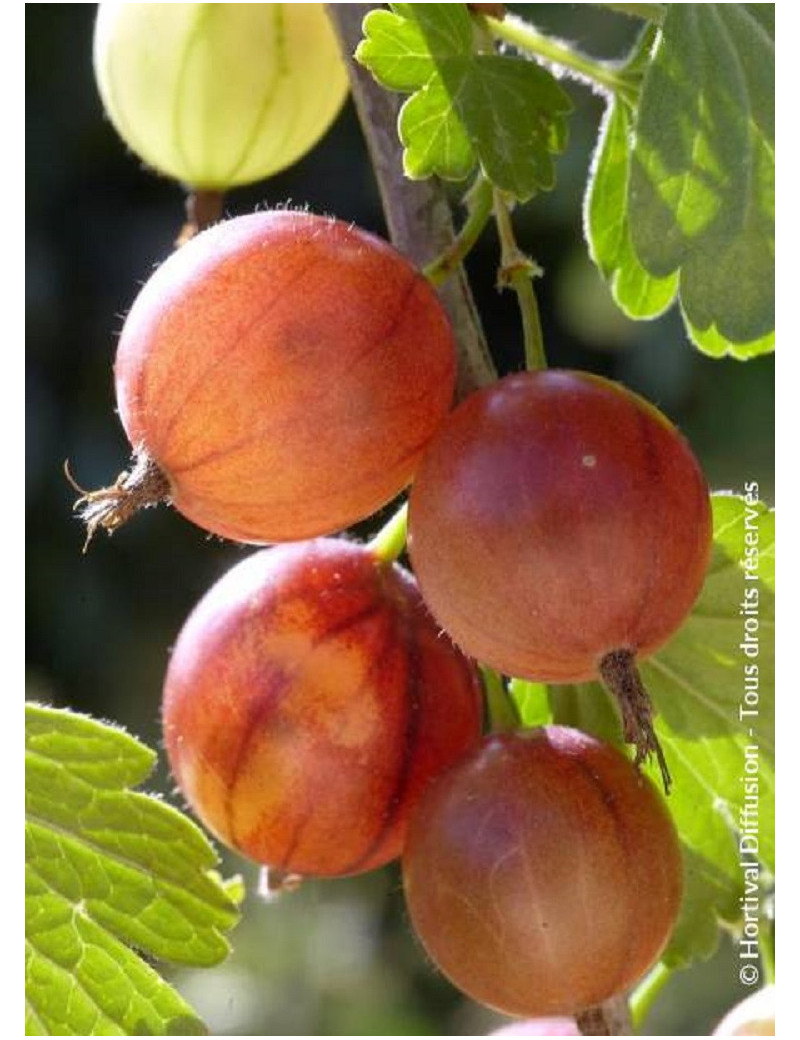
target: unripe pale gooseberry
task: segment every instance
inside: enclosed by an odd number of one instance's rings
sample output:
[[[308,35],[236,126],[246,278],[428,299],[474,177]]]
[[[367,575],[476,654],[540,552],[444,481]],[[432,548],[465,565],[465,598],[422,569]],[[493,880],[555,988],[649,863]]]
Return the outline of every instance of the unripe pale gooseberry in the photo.
[[[347,75],[334,33],[323,4],[185,4],[104,2],[99,5],[94,38],[95,79],[107,114],[126,144],[151,167],[198,189],[223,189],[262,179],[286,167],[307,153],[332,124],[348,92]]]
[[[550,683],[584,682],[601,674],[620,699],[629,739],[635,739],[642,755],[658,749],[633,661],[652,654],[674,634],[689,613],[704,581],[711,550],[712,522],[708,488],[699,465],[683,437],[655,407],[618,384],[587,373],[556,370],[513,375],[468,397],[442,424],[429,447],[411,489],[409,514],[410,552],[414,570],[431,611],[464,652],[508,674]]]
[[[681,855],[674,825],[656,788],[616,749],[576,730],[555,726],[494,736],[431,783],[411,818],[403,860],[404,887],[412,925],[432,960],[456,986],[474,999],[507,1014],[529,1017],[574,1016],[626,990],[656,962],[671,933],[681,904],[683,879]]]
[[[399,856],[403,846],[408,815],[429,780],[479,743],[482,719],[480,683],[474,666],[451,645],[426,611],[412,576],[400,567],[380,562],[367,547],[334,538],[264,549],[235,566],[204,597],[185,624],[172,654],[164,686],[163,721],[167,752],[178,785],[199,818],[225,844],[284,875],[341,876],[369,870]]]
[[[714,1031],[714,1036],[774,1036],[776,1014],[774,985],[770,985],[752,994],[740,1002],[727,1014]]]
[[[346,223],[304,212],[266,211],[229,220],[200,233],[166,260],[141,290],[124,324],[115,365],[118,411],[138,461],[132,470],[122,475],[114,487],[86,495],[83,515],[91,534],[98,525],[112,531],[138,507],[166,498],[189,519],[212,533],[244,542],[263,543],[297,540],[339,531],[377,511],[409,483],[426,444],[451,406],[455,374],[454,341],[446,313],[426,279],[389,244]]]

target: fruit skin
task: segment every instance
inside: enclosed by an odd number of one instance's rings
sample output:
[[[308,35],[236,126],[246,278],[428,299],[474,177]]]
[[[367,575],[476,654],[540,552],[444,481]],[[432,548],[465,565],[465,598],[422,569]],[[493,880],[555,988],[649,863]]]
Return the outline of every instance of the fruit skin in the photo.
[[[313,148],[335,119],[348,93],[347,72],[323,4],[172,4],[100,3],[95,28],[93,54],[95,77],[104,108],[124,142],[151,167],[199,189],[223,189],[260,180],[290,165]]]
[[[775,985],[770,985],[757,992],[753,993],[738,1004],[725,1016],[714,1031],[714,1036],[775,1036]]]
[[[392,247],[368,233],[335,220],[303,212],[267,211],[233,219],[200,233],[161,265],[142,289],[127,318],[118,347],[115,375],[119,414],[133,448],[143,447],[169,480],[172,503],[190,520],[214,533],[240,541],[263,543],[302,539],[341,530],[381,508],[410,481],[424,447],[451,406],[455,376],[454,340],[446,314],[427,281]]]
[[[711,551],[712,520],[708,488],[700,468],[685,440],[656,408],[617,384],[587,373],[553,370],[512,375],[466,399],[440,427],[417,474],[410,497],[409,524],[411,562],[431,611],[465,652],[507,674],[548,682],[578,682],[595,678],[601,659],[611,651],[626,649],[641,657],[651,654],[676,631],[692,607],[703,582]]]
[[[321,539],[259,551],[234,567],[204,597],[185,624],[171,658],[164,687],[163,720],[168,757],[180,789],[198,816],[222,841],[252,859],[287,873],[337,877],[372,869],[400,855],[409,812],[430,779],[480,741],[482,714],[480,686],[474,666],[445,639],[426,611],[412,576],[398,566],[380,565],[366,547],[342,540]]]
[[[431,784],[412,817],[403,858],[404,885],[411,922],[429,955],[451,981],[472,998],[505,1013],[523,1017],[573,1016],[633,986],[658,958],[669,937],[681,906],[683,880],[681,855],[674,825],[655,787],[616,749],[574,729],[553,726],[490,736],[475,753],[462,760]]]

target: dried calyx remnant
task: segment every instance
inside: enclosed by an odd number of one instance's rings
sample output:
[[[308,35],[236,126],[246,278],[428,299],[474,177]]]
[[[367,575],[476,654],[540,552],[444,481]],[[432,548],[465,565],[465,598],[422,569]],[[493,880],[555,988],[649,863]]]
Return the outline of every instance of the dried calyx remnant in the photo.
[[[585,1036],[598,1035],[602,1036],[619,1035],[631,1035],[632,1027],[627,999],[623,994],[601,1005],[590,1008],[576,1015],[576,1022],[581,1034]]]
[[[304,880],[303,876],[297,873],[283,871],[277,868],[266,866],[262,866],[258,876],[257,894],[266,902],[272,902],[282,895],[297,891],[301,886]]]
[[[87,535],[84,547],[84,553],[98,528],[104,528],[110,535],[141,509],[151,507],[170,500],[170,485],[167,477],[143,448],[139,448],[134,453],[131,467],[120,474],[112,485],[93,491],[87,491],[78,485],[65,464],[65,472],[68,480],[81,496],[75,503],[73,508],[87,527]]]
[[[665,792],[669,794],[672,780],[664,755],[653,726],[654,708],[638,671],[634,652],[626,648],[607,653],[600,662],[599,671],[601,678],[619,706],[622,717],[624,740],[636,747],[635,763],[637,768],[654,753],[660,769]]]

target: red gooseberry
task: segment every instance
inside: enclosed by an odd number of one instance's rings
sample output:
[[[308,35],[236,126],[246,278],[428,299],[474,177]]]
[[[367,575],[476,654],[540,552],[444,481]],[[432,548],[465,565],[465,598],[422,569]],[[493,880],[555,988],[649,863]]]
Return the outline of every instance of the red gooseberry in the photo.
[[[636,742],[641,756],[659,748],[649,721],[649,705],[635,671],[635,660],[655,652],[682,624],[700,591],[710,557],[712,526],[709,492],[702,471],[686,441],[656,408],[616,383],[586,373],[554,370],[513,375],[471,395],[440,425],[411,488],[409,518],[410,552],[415,574],[432,613],[464,651],[510,675],[551,683],[583,682],[600,674],[620,700],[628,739]]]
[[[409,483],[425,446],[452,403],[455,374],[454,342],[447,316],[427,280],[391,246],[363,230],[323,216],[284,210],[261,212],[228,220],[204,231],[170,256],[145,284],[127,316],[118,347],[115,370],[118,412],[135,453],[133,466],[112,487],[87,494],[79,503],[90,536],[99,525],[113,531],[137,509],[166,499],[193,522],[218,535],[255,544],[295,540],[341,530],[375,512]]]
[[[431,783],[412,816],[403,857],[404,886],[411,922],[429,955],[447,977],[470,997],[507,1014],[530,1017],[572,1016],[601,1004],[634,984],[660,956],[675,923],[682,900],[682,859],[674,825],[655,786],[616,748],[571,728],[555,726],[493,735]]]
[[[320,876],[344,876],[379,866],[401,854],[409,812],[430,779],[480,742],[482,718],[481,689],[475,668],[441,633],[424,607],[413,577],[399,566],[381,563],[368,547],[338,539],[319,539],[261,550],[233,567],[201,600],[182,629],[169,664],[163,694],[163,724],[169,761],[180,789],[200,819],[227,845],[280,873]]]

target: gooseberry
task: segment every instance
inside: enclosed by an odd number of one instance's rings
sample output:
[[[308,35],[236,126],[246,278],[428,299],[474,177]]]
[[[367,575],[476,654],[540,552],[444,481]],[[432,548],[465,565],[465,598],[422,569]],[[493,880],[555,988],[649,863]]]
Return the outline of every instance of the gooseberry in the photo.
[[[118,411],[135,453],[135,464],[110,488],[88,494],[80,502],[90,535],[100,525],[112,531],[138,508],[166,498],[190,520],[216,534],[245,542],[264,543],[297,540],[338,531],[375,512],[408,484],[426,444],[451,406],[455,374],[454,342],[448,319],[432,288],[419,272],[387,243],[349,224],[304,212],[266,211],[229,220],[200,233],[166,260],[143,287],[125,321],[114,365]]]
[[[177,784],[199,818],[223,843],[285,875],[340,876],[375,868],[401,854],[409,812],[430,779],[479,744],[482,720],[481,690],[475,667],[444,638],[424,607],[413,577],[399,566],[382,563],[368,547],[333,538],[263,549],[236,565],[205,595],[183,627],[171,657],[164,686],[163,721],[167,753]]]
[[[572,1016],[594,1007],[631,986],[656,962],[670,935],[681,905],[683,876],[681,855],[674,825],[657,790],[621,752],[595,738],[566,727],[550,726],[541,729],[494,734],[429,785],[412,816],[403,857],[404,887],[412,925],[432,960],[456,986],[474,999],[507,1014],[529,1017]]]
[[[776,1012],[775,1003],[775,986],[770,985],[748,996],[727,1013],[715,1030],[713,1035],[720,1036],[774,1036]]]
[[[410,552],[414,570],[432,613],[464,651],[510,675],[551,683],[583,682],[601,674],[621,702],[627,735],[644,755],[658,748],[649,720],[649,708],[635,672],[635,660],[655,652],[680,627],[700,591],[710,557],[712,525],[709,492],[701,470],[685,439],[655,407],[614,382],[582,372],[548,371],[513,375],[468,397],[442,424],[428,449],[412,487],[409,512]]]
[[[224,189],[262,179],[286,167],[307,153],[330,127],[347,96],[348,80],[335,35],[322,4],[185,4],[100,2],[94,33],[94,69],[98,89],[107,114],[125,143],[152,168],[198,189]]]
[[[538,1018],[515,1022],[497,1029],[488,1035],[495,1036],[545,1036],[549,1037],[562,1036],[578,1036],[582,1035],[575,1020],[571,1018]]]

